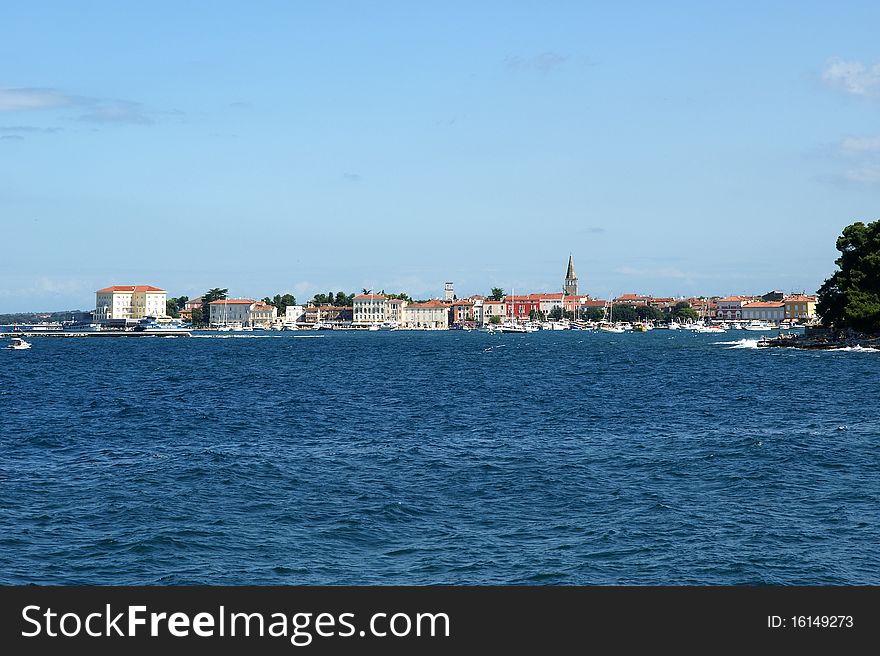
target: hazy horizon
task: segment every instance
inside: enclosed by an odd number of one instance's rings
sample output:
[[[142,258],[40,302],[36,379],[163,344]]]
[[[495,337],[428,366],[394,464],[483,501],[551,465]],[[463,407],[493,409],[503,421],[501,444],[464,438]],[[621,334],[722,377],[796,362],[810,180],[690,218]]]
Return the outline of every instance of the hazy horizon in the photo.
[[[98,2],[4,2],[4,38],[0,45],[0,204],[4,232],[0,247],[0,313],[92,308],[95,290],[109,285],[148,284],[195,298],[211,287],[227,287],[232,297],[261,297],[288,292],[305,302],[316,293],[370,289],[439,297],[450,279],[460,297],[498,287],[523,293],[560,290],[569,253],[573,254],[581,291],[602,299],[627,292],[679,296],[816,290],[834,270],[835,240],[846,224],[876,219],[880,188],[880,51],[876,35],[880,5],[865,2],[719,5],[632,3],[623,8],[574,2],[533,3],[261,2],[256,7],[227,2],[119,4]]]

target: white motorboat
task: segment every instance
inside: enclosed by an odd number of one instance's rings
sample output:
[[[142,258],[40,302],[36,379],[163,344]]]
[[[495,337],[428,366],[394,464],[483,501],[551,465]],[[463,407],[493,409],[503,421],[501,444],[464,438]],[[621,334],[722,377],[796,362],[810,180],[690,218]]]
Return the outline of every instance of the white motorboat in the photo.
[[[498,327],[498,330],[503,333],[529,333],[534,332],[534,328],[525,325],[512,322],[507,322]]]
[[[25,350],[31,348],[31,344],[23,339],[16,337],[11,338],[11,344],[7,345],[7,349],[14,350]]]
[[[748,331],[769,331],[775,329],[771,325],[766,322],[757,320],[753,320],[743,326],[744,329]]]
[[[368,331],[380,331],[381,329],[380,325],[378,324],[372,324],[368,327]]]
[[[723,326],[717,325],[707,325],[705,326],[698,326],[695,330],[695,332],[700,333],[723,333],[727,331]]]

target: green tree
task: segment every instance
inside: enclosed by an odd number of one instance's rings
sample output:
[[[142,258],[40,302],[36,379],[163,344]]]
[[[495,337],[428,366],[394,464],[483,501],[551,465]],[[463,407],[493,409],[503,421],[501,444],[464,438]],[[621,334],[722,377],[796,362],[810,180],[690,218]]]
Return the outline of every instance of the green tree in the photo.
[[[196,326],[198,325],[202,325],[206,322],[203,321],[203,312],[201,308],[195,307],[192,311],[192,325]]]
[[[696,310],[695,310],[686,302],[682,301],[675,304],[670,311],[670,319],[680,322],[694,321],[698,320],[699,316]]]
[[[504,297],[504,289],[495,287],[491,289],[491,293],[489,298],[496,301],[501,301]]]
[[[381,294],[385,295],[389,299],[400,299],[408,302],[412,302],[412,298],[407,294],[402,292],[398,293],[392,293],[386,294],[384,290],[382,290]]]
[[[858,222],[845,227],[836,243],[836,248],[842,254],[834,261],[839,269],[819,288],[817,310],[824,325],[839,328],[851,328],[865,332],[880,332],[880,220],[866,224]]]
[[[647,305],[639,305],[635,307],[636,314],[639,320],[644,321],[649,320],[658,321],[663,319],[663,313],[658,307]]]
[[[186,304],[189,300],[188,296],[184,295],[176,298],[176,306],[178,310],[183,310]]]
[[[489,319],[489,323],[495,325],[500,324],[501,322],[501,316],[499,315],[491,315]]]
[[[535,321],[539,321],[544,322],[546,317],[543,311],[532,309],[529,314],[529,320],[534,322]],[[552,316],[552,311],[551,314]]]
[[[175,318],[179,318],[178,303],[176,298],[166,299],[166,315]]]
[[[613,308],[613,313],[612,317],[615,322],[619,321],[624,322],[633,322],[639,320],[639,315],[634,305],[630,304],[622,304],[614,303]]]
[[[596,322],[603,320],[605,316],[605,309],[601,307],[588,307],[581,310],[581,315],[584,320]]]
[[[202,310],[200,320],[201,325],[207,325],[210,320],[210,303],[217,300],[227,299],[228,293],[228,289],[212,288],[203,295]]]
[[[349,300],[349,296],[342,291],[338,291],[336,295],[334,301],[334,305],[339,306],[345,306],[350,305]]]

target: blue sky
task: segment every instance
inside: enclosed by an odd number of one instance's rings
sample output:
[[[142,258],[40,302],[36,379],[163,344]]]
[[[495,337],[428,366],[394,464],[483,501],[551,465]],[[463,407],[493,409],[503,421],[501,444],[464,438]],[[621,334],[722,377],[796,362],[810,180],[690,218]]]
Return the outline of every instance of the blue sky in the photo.
[[[95,289],[112,284],[150,284],[193,297],[210,287],[227,287],[235,297],[293,292],[302,300],[329,290],[387,289],[424,297],[441,294],[444,280],[455,281],[457,294],[485,293],[494,285],[520,292],[558,290],[572,252],[583,290],[598,297],[629,292],[665,295],[815,290],[834,268],[836,235],[852,220],[875,220],[880,212],[880,3],[300,2],[3,2],[0,30],[0,312],[93,307]]]

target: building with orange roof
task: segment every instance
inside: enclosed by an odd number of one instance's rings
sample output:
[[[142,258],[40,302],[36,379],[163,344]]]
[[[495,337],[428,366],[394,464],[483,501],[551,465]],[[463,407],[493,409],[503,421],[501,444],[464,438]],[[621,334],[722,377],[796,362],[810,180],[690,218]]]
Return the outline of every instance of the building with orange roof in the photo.
[[[785,319],[805,323],[815,321],[816,317],[816,309],[817,297],[812,295],[798,294],[792,294],[784,298],[785,310]]]
[[[784,301],[753,301],[743,305],[741,309],[742,320],[758,320],[778,322],[785,318],[785,305]]]
[[[96,302],[94,316],[96,321],[124,320],[137,320],[150,316],[159,318],[166,316],[166,305],[167,295],[166,291],[159,288],[147,285],[114,285],[96,291]]]
[[[755,296],[727,296],[716,300],[717,307],[716,312],[716,317],[722,320],[743,320],[743,306],[748,303],[757,301]]]
[[[250,325],[250,315],[251,309],[257,302],[253,299],[219,299],[209,303],[209,324],[215,326],[222,326],[230,324]]]
[[[444,330],[449,329],[449,319],[451,303],[439,300],[429,300],[429,301],[406,304],[403,309],[403,322],[400,327],[407,329]]]

